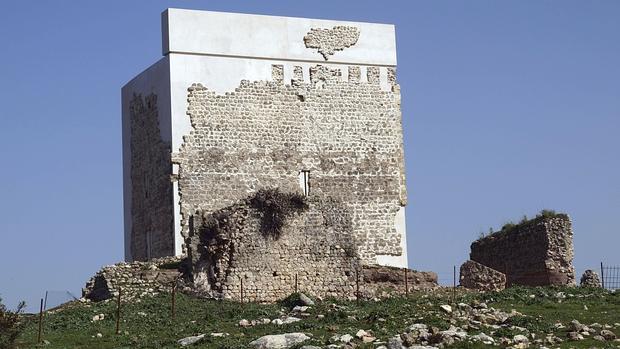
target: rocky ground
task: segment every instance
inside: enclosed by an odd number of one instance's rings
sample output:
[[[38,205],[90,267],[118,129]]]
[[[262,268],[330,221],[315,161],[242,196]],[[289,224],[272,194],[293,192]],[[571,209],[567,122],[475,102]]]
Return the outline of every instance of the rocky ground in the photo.
[[[384,300],[352,301],[320,300],[294,295],[277,304],[248,304],[200,299],[180,294],[175,299],[175,319],[171,313],[171,294],[150,295],[122,304],[119,335],[115,334],[116,320],[116,305],[114,300],[99,302],[82,301],[70,304],[45,316],[43,346],[47,348],[320,348],[362,348],[391,349],[414,348],[620,348],[620,298],[620,292],[610,292],[595,288],[512,288],[499,292],[478,293],[461,290],[455,293],[448,289],[413,292],[406,297],[399,294]],[[20,341],[19,348],[36,347],[37,317],[32,317]]]

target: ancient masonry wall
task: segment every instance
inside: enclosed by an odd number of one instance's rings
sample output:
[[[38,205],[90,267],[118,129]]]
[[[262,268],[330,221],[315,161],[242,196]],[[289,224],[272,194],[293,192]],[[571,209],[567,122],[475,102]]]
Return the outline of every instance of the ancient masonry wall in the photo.
[[[375,264],[377,255],[402,255],[401,235],[395,228],[395,215],[406,203],[402,134],[399,90],[392,78],[390,91],[380,89],[379,68],[368,67],[366,82],[360,82],[360,67],[342,67],[345,71],[317,65],[309,69],[309,81],[303,81],[302,67],[294,67],[292,81],[285,83],[280,65],[274,65],[272,71],[273,81],[242,81],[236,91],[220,95],[199,84],[189,87],[188,112],[194,129],[186,136],[179,152],[173,155],[173,161],[179,165],[178,184],[184,237],[188,237],[190,216],[198,210],[212,212],[231,205],[260,189],[276,187],[286,192],[303,192],[300,183],[300,171],[308,171],[309,196],[319,201],[335,201],[350,218],[339,216],[335,219],[351,219],[351,240],[360,242],[357,251],[363,262]],[[395,75],[392,68],[388,68],[390,77]]]
[[[133,260],[142,261],[154,258],[174,255],[174,238],[173,199],[172,184],[170,180],[172,167],[170,160],[170,145],[161,140],[158,118],[157,95],[151,94],[145,97],[136,94],[130,102],[131,162],[130,176],[132,185],[131,206],[132,223],[131,244],[130,248]]]
[[[437,277],[435,273],[408,271],[408,285],[405,282],[404,269],[361,265],[357,253],[358,242],[352,236],[350,215],[346,206],[341,202],[314,196],[310,196],[303,200],[302,209],[290,214],[279,231],[265,230],[265,223],[269,227],[273,219],[262,205],[273,207],[288,206],[283,200],[290,200],[291,193],[281,193],[276,190],[277,195],[265,196],[259,193],[230,206],[214,212],[198,212],[189,219],[191,224],[188,254],[190,269],[191,291],[207,297],[262,302],[272,302],[284,298],[297,290],[311,296],[349,298],[361,297],[365,298],[384,297],[394,292],[402,294],[407,286],[411,290],[437,287]],[[298,203],[303,197],[293,194]],[[256,205],[257,197],[263,199]]]
[[[227,299],[239,299],[242,281],[245,300],[269,302],[284,298],[294,292],[296,276],[299,289],[313,296],[353,296],[355,281],[355,271],[359,264],[356,254],[356,242],[351,237],[348,222],[341,223],[332,219],[334,206],[312,197],[308,202],[308,210],[288,219],[282,233],[277,236],[267,236],[260,231],[261,219],[259,212],[246,200],[213,213],[194,215],[192,221],[193,228],[189,254],[193,267],[193,283],[197,288],[211,297]]]
[[[573,234],[570,220],[568,216],[563,214],[557,214],[552,216],[541,216],[526,222],[522,223],[511,229],[495,233],[472,243],[471,248],[470,259],[505,274],[507,286],[518,285],[538,286],[543,285],[573,285],[575,281],[575,272],[572,264],[573,256]]]

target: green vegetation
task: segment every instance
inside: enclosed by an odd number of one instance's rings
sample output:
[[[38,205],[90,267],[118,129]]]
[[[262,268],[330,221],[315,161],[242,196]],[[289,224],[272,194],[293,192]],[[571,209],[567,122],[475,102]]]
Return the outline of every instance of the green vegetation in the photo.
[[[528,219],[527,215],[523,215],[522,219],[517,223],[510,221],[506,222],[499,231],[495,231],[491,228],[489,228],[489,233],[487,234],[480,233],[478,239],[479,241],[485,237],[500,233],[508,233],[517,229],[520,229],[530,224],[534,224],[543,219],[559,217],[564,218],[568,216],[563,213],[557,213],[556,211],[548,209],[542,209],[533,219]]]
[[[277,239],[281,234],[287,218],[295,214],[300,213],[308,209],[305,197],[298,193],[286,193],[282,192],[277,188],[270,188],[258,190],[250,200],[250,205],[261,213],[261,225],[260,230],[264,236],[270,236]]]
[[[516,287],[503,291],[483,294],[459,290],[454,300],[451,290],[411,293],[407,298],[400,296],[376,302],[372,301],[355,302],[330,300],[319,302],[308,310],[309,316],[298,322],[285,325],[262,324],[246,328],[238,326],[240,320],[276,319],[286,314],[298,303],[298,296],[294,295],[277,304],[242,304],[234,302],[199,299],[179,294],[176,303],[176,319],[171,319],[170,295],[162,295],[123,305],[119,335],[115,334],[115,301],[95,303],[74,302],[53,313],[46,314],[44,324],[44,339],[50,342],[45,348],[178,348],[177,340],[191,335],[207,334],[204,340],[187,348],[247,348],[249,342],[263,335],[293,332],[304,332],[313,336],[303,344],[325,346],[334,334],[354,334],[360,329],[371,330],[377,338],[384,341],[403,332],[413,323],[422,323],[444,330],[452,324],[461,326],[460,320],[442,311],[438,305],[459,303],[476,304],[481,302],[508,312],[513,308],[524,314],[509,319],[512,325],[523,327],[540,337],[552,330],[559,337],[566,338],[567,329],[554,329],[554,324],[561,321],[565,326],[574,318],[585,324],[595,323],[608,324],[620,323],[620,294],[599,289],[558,287],[534,288]],[[25,331],[19,340],[19,348],[36,347],[37,317],[29,317]],[[588,339],[578,342],[566,342],[552,347],[573,348],[605,347],[602,343]],[[490,348],[482,343],[455,343],[451,348]],[[513,336],[521,332],[502,327],[496,335]],[[104,313],[105,319],[92,322],[93,316]],[[231,334],[225,337],[211,337],[211,332]],[[374,348],[373,343],[361,344],[357,348]],[[470,335],[481,331],[469,330]]]
[[[0,349],[6,349],[13,348],[14,344],[24,327],[24,323],[20,320],[20,316],[25,306],[24,302],[19,303],[16,310],[12,311],[6,308],[6,306],[2,304],[2,300],[0,297]]]

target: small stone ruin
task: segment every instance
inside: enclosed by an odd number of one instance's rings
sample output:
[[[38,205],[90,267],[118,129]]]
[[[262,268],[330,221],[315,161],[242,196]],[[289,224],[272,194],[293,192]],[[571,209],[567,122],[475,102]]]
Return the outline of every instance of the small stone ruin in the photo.
[[[530,220],[525,220],[518,224],[508,224],[501,230],[475,241],[471,245],[470,261],[466,262],[461,268],[461,285],[469,288],[485,290],[501,287],[501,279],[500,273],[504,275],[506,288],[513,285],[535,286],[556,285],[575,285],[575,273],[573,265],[573,235],[570,218],[565,214],[560,214],[550,211],[544,211],[535,218]],[[491,279],[500,282],[489,287]]]
[[[580,286],[583,287],[595,287],[599,288],[602,287],[601,281],[598,274],[594,271],[589,269],[584,272],[581,277],[580,282]]]
[[[506,275],[494,269],[485,266],[477,262],[468,259],[460,268],[460,285],[466,288],[479,290],[482,291],[502,291],[506,286]]]
[[[153,296],[159,293],[167,293],[171,292],[173,287],[180,276],[179,267],[181,259],[177,257],[164,257],[166,258],[155,259],[145,262],[137,262],[127,263],[123,262],[113,265],[104,267],[98,272],[87,282],[85,287],[82,291],[82,297],[94,301],[101,301],[117,296],[121,291],[123,300],[129,300],[138,299],[145,296]]]

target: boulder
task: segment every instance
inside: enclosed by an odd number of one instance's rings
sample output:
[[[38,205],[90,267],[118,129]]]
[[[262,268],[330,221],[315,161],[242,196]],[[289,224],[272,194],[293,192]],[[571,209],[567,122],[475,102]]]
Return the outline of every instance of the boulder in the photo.
[[[286,349],[292,347],[305,341],[311,338],[303,333],[284,333],[286,334],[272,335],[267,335],[259,338],[249,343],[253,347],[257,349]]]
[[[201,340],[205,337],[205,334],[200,334],[202,335],[186,337],[181,339],[177,341],[179,345],[183,346],[187,346],[195,343]]]

